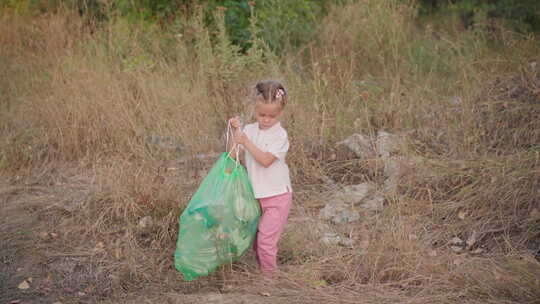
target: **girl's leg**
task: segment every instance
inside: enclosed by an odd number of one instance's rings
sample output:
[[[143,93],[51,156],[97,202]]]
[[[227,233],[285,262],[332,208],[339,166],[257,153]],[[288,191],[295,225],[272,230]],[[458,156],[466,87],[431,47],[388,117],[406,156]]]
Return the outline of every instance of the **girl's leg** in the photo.
[[[259,222],[258,231],[254,248],[256,251],[256,256],[261,269],[263,273],[270,274],[277,269],[277,259],[278,243],[282,232],[287,221],[288,216],[292,203],[292,193],[288,192],[283,194],[267,198],[263,198],[259,200],[262,208],[262,215]]]

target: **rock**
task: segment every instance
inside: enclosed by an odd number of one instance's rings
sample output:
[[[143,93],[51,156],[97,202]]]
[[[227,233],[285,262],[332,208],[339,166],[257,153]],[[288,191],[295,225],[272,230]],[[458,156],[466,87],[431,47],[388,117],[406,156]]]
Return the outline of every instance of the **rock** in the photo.
[[[449,242],[449,244],[458,246],[462,246],[464,242],[463,241],[462,239],[458,237],[456,237],[452,238]]]
[[[322,243],[328,245],[338,245],[341,240],[341,238],[337,233],[333,232],[325,232],[321,240]]]
[[[453,237],[449,242],[451,250],[455,252],[455,253],[459,253],[463,251],[465,246],[465,243],[461,238],[457,237]]]
[[[380,195],[372,195],[375,190],[375,185],[372,183],[361,183],[363,184],[345,186],[340,190],[334,190],[330,196],[330,200],[334,202],[326,204],[324,208],[320,210],[320,217],[326,220],[331,220],[335,223],[343,223],[355,221],[359,219],[361,215],[353,208],[356,206],[371,211],[379,211],[383,209],[384,203],[384,198]]]
[[[391,156],[391,154],[397,152],[399,148],[399,137],[393,134],[383,131],[379,131],[377,135],[377,151],[380,157],[387,158]]]
[[[386,158],[384,162],[384,168],[383,172],[386,177],[388,178],[395,177],[399,177],[399,176],[401,172],[401,165],[398,159],[396,158]]]
[[[345,204],[341,203],[328,203],[320,212],[320,217],[326,220],[330,220],[336,224],[341,223],[345,223],[355,221],[359,219],[360,217],[359,213],[353,210]]]
[[[345,238],[341,238],[341,242],[340,240],[339,245],[341,245],[345,247],[352,248],[354,247],[354,243],[355,243],[353,239],[346,237]]]
[[[87,201],[88,197],[90,196],[90,192],[88,191],[82,191],[77,193],[76,193],[67,198],[60,203],[59,206],[61,208],[67,212],[72,213],[77,211],[81,209]]]
[[[458,213],[458,218],[462,220],[464,220],[466,218],[467,212],[463,210],[460,210]]]
[[[336,144],[339,145],[345,145],[349,149],[355,153],[358,158],[362,159],[371,158],[375,156],[375,152],[371,140],[367,136],[360,134],[353,134],[344,140]]]
[[[315,225],[315,229],[317,233],[323,235],[325,232],[330,231],[331,228],[330,227],[328,224],[321,222],[320,222]]]
[[[481,248],[479,248],[475,249],[473,252],[472,250],[472,254],[480,254],[484,252],[485,251]]]
[[[95,249],[103,249],[105,246],[103,242],[101,241],[100,241],[96,244]]]
[[[338,187],[337,183],[331,178],[327,176],[323,176],[322,179],[323,181],[329,188],[334,189]]]
[[[38,235],[40,239],[45,240],[49,240],[51,237],[49,233],[44,231],[42,233],[41,231]]]
[[[387,158],[384,162],[384,174],[386,177],[384,184],[384,188],[385,192],[392,193],[396,193],[397,189],[401,175],[402,168],[400,162],[395,158]]]
[[[466,242],[467,248],[468,249],[470,250],[475,244],[477,240],[477,235],[476,231],[473,231],[469,237]]]
[[[224,303],[224,299],[225,300],[222,294],[217,293],[213,293],[211,294],[207,294],[205,297],[205,302],[208,303]]]
[[[145,229],[143,228],[148,228],[153,226],[153,220],[151,216],[144,216],[144,217],[140,219],[138,225],[139,227]]]
[[[385,180],[384,185],[384,191],[388,193],[389,194],[394,194],[397,192],[398,184],[399,183],[397,179],[398,178],[389,178]]]
[[[454,245],[450,247],[452,251],[456,252],[454,253],[459,253],[463,251],[463,247]]]
[[[347,223],[356,221],[360,219],[360,216],[358,212],[353,210],[342,209],[342,210],[336,212],[336,213],[331,219],[334,224]]]
[[[432,257],[436,257],[438,254],[436,250],[431,250],[429,251],[428,252],[428,256]]]
[[[375,185],[370,183],[361,183],[363,184],[352,185],[346,186],[341,189],[334,192],[332,199],[337,200],[341,202],[356,205],[360,203],[372,193],[375,189]]]
[[[380,211],[383,207],[384,199],[380,196],[370,196],[375,189],[375,185],[371,183],[362,183],[362,184],[346,186],[340,190],[336,190],[330,195],[330,199],[334,201],[334,202],[326,204],[324,208],[320,210],[320,217],[327,220],[331,220],[335,223],[343,223],[355,221],[359,219],[361,215],[353,208],[356,206],[373,211]]]
[[[348,207],[345,204],[341,203],[328,203],[320,210],[319,215],[319,217],[325,220],[329,220],[333,218],[339,211],[344,209]]]
[[[381,211],[384,207],[384,198],[381,196],[376,196],[366,200],[359,205],[362,208],[372,211]]]
[[[343,237],[334,232],[328,231],[327,232],[326,231],[321,239],[321,242],[327,245],[340,245],[351,248],[354,246],[354,240],[350,238],[346,237]]]
[[[18,286],[18,289],[25,290],[30,288],[29,282],[27,280],[23,280]]]

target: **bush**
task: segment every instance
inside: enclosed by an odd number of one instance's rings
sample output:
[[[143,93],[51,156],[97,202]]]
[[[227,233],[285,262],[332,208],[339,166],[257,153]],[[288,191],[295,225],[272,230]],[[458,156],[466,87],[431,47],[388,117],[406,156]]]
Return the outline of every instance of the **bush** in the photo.
[[[460,16],[465,26],[469,27],[475,24],[480,24],[484,22],[488,19],[502,19],[514,29],[523,32],[540,32],[540,2],[536,0],[436,0],[420,0],[422,14],[430,14],[437,12],[456,14]]]

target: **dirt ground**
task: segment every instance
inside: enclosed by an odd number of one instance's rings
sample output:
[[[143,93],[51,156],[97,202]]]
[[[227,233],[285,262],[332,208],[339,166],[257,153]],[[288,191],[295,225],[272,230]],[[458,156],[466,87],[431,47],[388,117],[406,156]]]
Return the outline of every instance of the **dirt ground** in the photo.
[[[82,250],[86,247],[81,242],[89,237],[78,237],[68,234],[62,224],[63,218],[70,215],[65,209],[65,201],[74,199],[84,191],[84,183],[73,181],[69,183],[53,181],[48,186],[25,184],[15,177],[9,180],[5,178],[0,182],[0,212],[2,219],[0,226],[0,303],[13,304],[48,303],[52,304],[77,303],[259,303],[283,303],[306,302],[301,293],[295,294],[294,285],[286,279],[273,282],[259,281],[252,268],[241,263],[229,269],[228,279],[218,275],[211,278],[205,278],[192,282],[182,282],[179,273],[171,269],[163,279],[163,284],[153,283],[142,286],[132,284],[138,279],[128,278],[118,278],[114,270],[117,266],[106,252],[98,250]],[[168,267],[172,268],[172,255],[174,243],[167,249],[171,257]],[[239,273],[231,275],[230,271]]]
[[[242,260],[226,267],[211,276],[200,278],[192,282],[185,282],[173,266],[173,254],[175,247],[172,233],[163,243],[167,248],[148,249],[148,254],[144,256],[137,256],[147,249],[132,245],[140,250],[133,256],[117,254],[109,243],[124,236],[112,230],[107,230],[108,238],[104,246],[97,235],[81,235],[73,231],[76,208],[82,198],[92,192],[92,180],[79,167],[68,170],[54,170],[41,176],[22,178],[15,176],[0,176],[0,254],[0,304],[24,304],[45,303],[54,304],[77,303],[195,303],[257,304],[282,303],[292,304],[325,303],[486,303],[483,299],[459,290],[446,289],[446,283],[407,287],[405,280],[399,284],[370,282],[362,279],[344,280],[335,279],[330,276],[340,271],[334,267],[358,267],[337,262],[341,255],[330,256],[327,260],[326,275],[301,277],[303,272],[313,270],[299,262],[289,265],[282,259],[283,272],[276,281],[263,281],[257,273],[256,267],[247,260]],[[288,242],[300,242],[300,238],[309,239],[313,233],[306,220],[315,216],[296,206],[288,222],[294,225],[296,238],[289,238]],[[467,262],[473,267],[487,263],[489,258],[472,257],[460,266],[468,273]],[[518,303],[505,300],[507,296],[495,293],[490,303]],[[141,245],[151,247],[151,241],[157,237],[151,234],[140,237]],[[509,282],[518,286],[525,284],[538,284],[538,281],[512,281],[514,277],[508,276]],[[465,259],[450,252],[454,264]],[[529,299],[534,297],[534,288],[530,288],[529,296],[516,299]],[[178,181],[180,177],[170,177],[171,182]],[[170,220],[176,224],[176,216]],[[319,286],[322,281],[326,287]],[[359,230],[359,235],[366,234]]]

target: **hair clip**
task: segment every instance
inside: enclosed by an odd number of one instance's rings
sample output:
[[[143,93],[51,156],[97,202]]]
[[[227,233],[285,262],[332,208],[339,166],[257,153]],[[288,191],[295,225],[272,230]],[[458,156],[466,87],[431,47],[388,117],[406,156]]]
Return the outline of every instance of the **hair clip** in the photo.
[[[282,89],[278,89],[276,92],[275,98],[278,99],[282,98],[285,94],[284,90]]]

